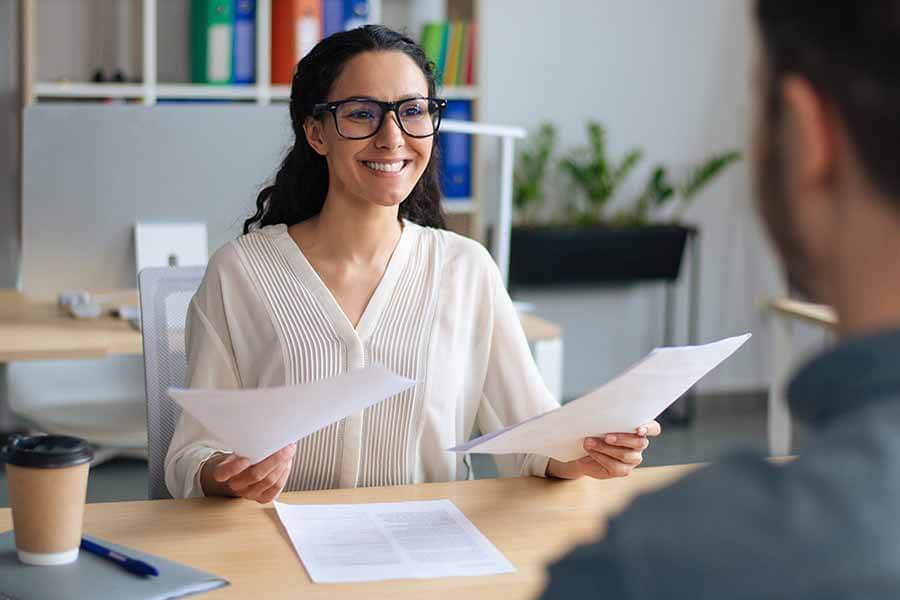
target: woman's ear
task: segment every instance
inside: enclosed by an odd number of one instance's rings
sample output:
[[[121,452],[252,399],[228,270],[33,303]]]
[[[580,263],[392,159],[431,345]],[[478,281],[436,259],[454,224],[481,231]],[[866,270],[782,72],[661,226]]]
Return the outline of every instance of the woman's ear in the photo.
[[[303,126],[305,134],[308,144],[312,147],[314,151],[323,156],[328,155],[328,149],[324,134],[324,123],[321,121],[312,117],[307,117]]]

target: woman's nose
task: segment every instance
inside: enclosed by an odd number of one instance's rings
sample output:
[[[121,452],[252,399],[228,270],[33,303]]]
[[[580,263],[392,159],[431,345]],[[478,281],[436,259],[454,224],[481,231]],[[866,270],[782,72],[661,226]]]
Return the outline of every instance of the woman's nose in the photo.
[[[376,136],[376,146],[393,149],[404,145],[404,134],[398,123],[395,111],[390,111],[385,115],[385,119],[381,129]]]

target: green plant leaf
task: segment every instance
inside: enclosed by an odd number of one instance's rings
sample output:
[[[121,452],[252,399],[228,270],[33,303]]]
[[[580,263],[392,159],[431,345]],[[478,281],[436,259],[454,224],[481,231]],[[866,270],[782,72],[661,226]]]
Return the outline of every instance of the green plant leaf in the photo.
[[[606,130],[599,122],[589,121],[587,125],[588,147],[571,153],[559,163],[560,170],[567,175],[587,199],[591,206],[589,210],[592,214],[595,221],[602,221],[605,208],[615,195],[619,187],[633,170],[643,157],[643,152],[638,149],[630,150],[616,167],[609,158],[607,149]]]
[[[679,187],[680,194],[684,201],[688,202],[692,199],[727,167],[741,158],[740,152],[736,151],[729,151],[723,153],[712,155],[699,165],[692,169]]]
[[[530,221],[534,213],[543,203],[545,199],[544,184],[548,169],[548,165],[556,147],[557,133],[555,126],[548,122],[543,122],[525,144],[519,154],[516,167],[513,174],[513,203],[521,219],[526,222]]]

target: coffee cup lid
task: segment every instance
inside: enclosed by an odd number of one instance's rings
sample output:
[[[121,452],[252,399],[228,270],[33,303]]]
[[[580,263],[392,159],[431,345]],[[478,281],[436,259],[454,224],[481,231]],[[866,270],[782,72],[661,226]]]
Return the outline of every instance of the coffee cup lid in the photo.
[[[93,457],[93,452],[87,442],[79,438],[57,435],[41,435],[29,436],[13,435],[8,439],[7,443],[0,452],[0,460],[15,466],[30,468],[61,468],[75,466],[89,462]]]

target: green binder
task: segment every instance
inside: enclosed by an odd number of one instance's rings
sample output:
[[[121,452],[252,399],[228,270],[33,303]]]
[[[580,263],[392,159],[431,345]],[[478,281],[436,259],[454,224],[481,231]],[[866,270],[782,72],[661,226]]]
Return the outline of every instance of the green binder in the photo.
[[[442,84],[445,65],[446,50],[449,24],[445,22],[432,22],[425,25],[423,29],[422,38],[422,47],[426,54],[429,60],[433,62],[435,66],[436,81],[439,86]]]
[[[191,24],[192,52],[192,81],[196,83],[217,84],[226,84],[231,81],[233,68],[232,61],[232,52],[234,28],[233,0],[192,0]]]

